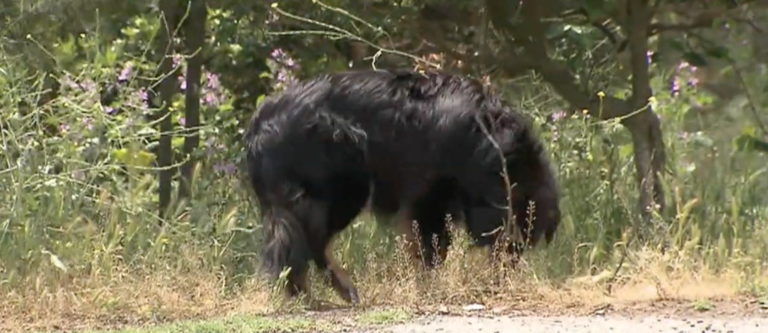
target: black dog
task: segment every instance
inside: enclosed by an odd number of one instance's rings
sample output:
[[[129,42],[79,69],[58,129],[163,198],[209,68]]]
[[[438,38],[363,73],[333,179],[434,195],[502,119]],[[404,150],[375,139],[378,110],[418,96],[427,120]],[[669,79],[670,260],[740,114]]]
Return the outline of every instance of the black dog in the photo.
[[[276,95],[266,98],[251,120],[246,134],[250,183],[258,200],[263,221],[265,241],[263,251],[265,268],[275,280],[284,268],[289,267],[287,293],[292,296],[307,291],[305,273],[310,259],[327,274],[331,284],[344,299],[354,304],[360,300],[348,273],[335,264],[330,252],[332,238],[347,227],[368,203],[376,216],[392,217],[410,239],[410,223],[415,220],[419,230],[421,248],[411,248],[411,253],[431,268],[436,259],[444,260],[450,242],[445,219],[447,213],[463,215],[464,223],[477,246],[495,245],[501,233],[492,233],[502,227],[507,216],[508,186],[503,177],[504,159],[512,188],[512,204],[517,226],[527,239],[506,246],[507,253],[520,254],[525,246],[535,246],[543,235],[549,245],[560,221],[559,200],[556,182],[543,146],[534,135],[530,122],[511,110],[477,81],[449,74],[367,70],[336,73],[301,82]],[[437,238],[439,259],[431,246],[433,237]],[[527,212],[529,202],[535,203],[535,211]]]

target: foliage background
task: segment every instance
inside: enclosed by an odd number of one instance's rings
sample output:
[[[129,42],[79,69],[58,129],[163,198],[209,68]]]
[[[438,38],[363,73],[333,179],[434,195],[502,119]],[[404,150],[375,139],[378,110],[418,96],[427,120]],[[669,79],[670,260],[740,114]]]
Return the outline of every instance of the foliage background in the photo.
[[[207,1],[200,99],[200,144],[189,157],[197,162],[189,198],[171,201],[169,216],[158,216],[158,120],[150,93],[160,58],[156,46],[161,23],[157,1],[2,1],[3,30],[0,57],[0,138],[4,147],[0,163],[0,289],[4,312],[35,321],[52,314],[78,312],[65,305],[75,302],[100,315],[122,312],[126,317],[180,316],[159,302],[138,302],[116,291],[143,283],[189,290],[201,285],[218,286],[210,295],[227,300],[254,288],[260,230],[255,207],[241,179],[243,126],[263,96],[280,90],[294,80],[345,68],[370,66],[378,46],[377,67],[412,66],[418,59],[491,82],[511,104],[533,117],[556,163],[563,196],[564,220],[553,245],[528,253],[529,275],[556,285],[580,275],[602,276],[626,256],[616,281],[626,283],[651,260],[661,262],[662,271],[733,273],[741,290],[761,291],[768,251],[766,157],[759,149],[768,138],[765,130],[766,48],[761,29],[767,27],[765,6],[750,3],[726,10],[721,2],[664,1],[655,18],[671,28],[648,38],[653,112],[659,117],[668,159],[664,179],[669,208],[645,221],[636,215],[637,190],[633,138],[620,122],[577,109],[539,69],[516,72],[504,67],[525,62],[525,45],[505,39],[501,27],[488,28],[492,3],[461,1],[390,2],[368,1],[284,1],[276,5],[234,0]],[[589,23],[562,20],[546,30],[550,59],[571,73],[590,101],[626,98],[633,93],[629,55],[608,47],[608,37]],[[397,247],[391,234],[363,216],[336,244],[338,257],[360,279],[370,281],[368,294],[386,293],[381,281],[405,279],[388,266]],[[184,34],[174,40],[172,79],[176,88],[171,108],[173,164],[165,169],[175,170],[185,162],[187,66],[190,52]],[[584,10],[587,18],[610,14],[622,1],[552,1],[548,4],[561,11]],[[214,301],[200,305],[199,292],[177,292],[176,296],[202,308],[216,308]],[[712,7],[723,14],[710,26],[695,26],[697,15],[709,15]],[[452,300],[484,299],[483,293],[469,292]],[[456,270],[457,281],[471,281],[467,271]],[[394,303],[383,296],[370,298],[372,304]],[[186,3],[179,0],[177,15],[188,13]],[[473,46],[494,56],[472,55]]]

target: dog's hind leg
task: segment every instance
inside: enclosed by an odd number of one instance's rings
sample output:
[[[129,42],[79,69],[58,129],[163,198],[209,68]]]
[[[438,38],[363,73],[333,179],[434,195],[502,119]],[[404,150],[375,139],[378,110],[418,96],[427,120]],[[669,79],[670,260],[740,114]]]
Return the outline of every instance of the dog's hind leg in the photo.
[[[329,208],[326,215],[328,228],[326,234],[317,234],[313,239],[313,258],[319,270],[324,271],[328,282],[344,300],[355,305],[359,303],[359,296],[350,276],[335,260],[333,254],[333,239],[350,224],[365,206],[370,194],[370,183],[366,174],[350,172],[345,174],[332,177],[329,183],[329,187],[331,196]]]
[[[334,258],[333,253],[332,239],[328,240],[321,253],[315,253],[314,260],[319,270],[323,271],[325,274],[326,281],[333,287],[342,299],[354,305],[358,305],[360,300],[358,292],[348,272],[339,265]]]
[[[397,232],[404,237],[407,244],[407,251],[416,265],[429,270],[442,263],[446,260],[449,247],[452,242],[447,220],[447,215],[458,211],[458,189],[454,179],[442,178],[434,181],[430,184],[426,192],[411,202],[404,202],[400,204],[399,210],[395,217]]]

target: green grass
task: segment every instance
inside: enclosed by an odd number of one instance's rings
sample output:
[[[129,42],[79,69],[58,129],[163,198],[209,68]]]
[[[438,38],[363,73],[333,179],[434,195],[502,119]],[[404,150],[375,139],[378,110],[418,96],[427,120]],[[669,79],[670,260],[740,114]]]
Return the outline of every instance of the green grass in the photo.
[[[414,316],[410,313],[400,309],[386,309],[382,310],[377,310],[369,311],[357,317],[358,322],[365,325],[383,325],[401,323],[407,321]]]
[[[711,310],[714,309],[714,304],[708,300],[698,300],[692,304],[693,309],[699,312],[706,312]]]
[[[246,333],[305,332],[333,332],[337,331],[338,327],[324,320],[312,319],[290,318],[275,318],[260,316],[249,316],[239,315],[224,319],[201,321],[180,322],[148,328],[135,328],[122,330],[100,331],[85,331],[84,333],[173,333],[222,333],[226,332],[231,333],[241,332]]]
[[[211,320],[182,321],[150,327],[107,330],[85,330],[81,333],[193,333],[245,332],[252,333],[297,332],[337,332],[343,327],[367,327],[381,325],[390,325],[404,322],[414,317],[405,310],[384,309],[365,311],[357,316],[349,315],[355,319],[340,325],[339,320],[333,320],[333,316],[326,316],[318,315],[313,318],[300,318],[296,316],[259,316],[237,315]]]

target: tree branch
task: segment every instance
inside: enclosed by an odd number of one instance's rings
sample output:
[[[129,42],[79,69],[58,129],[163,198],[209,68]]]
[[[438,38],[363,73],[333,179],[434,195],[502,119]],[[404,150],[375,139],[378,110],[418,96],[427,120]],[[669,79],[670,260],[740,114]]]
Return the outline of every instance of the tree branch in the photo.
[[[745,0],[738,4],[719,8],[707,9],[696,14],[690,14],[691,10],[691,5],[687,3],[682,6],[678,4],[671,5],[658,8],[652,12],[647,12],[650,19],[655,13],[671,11],[679,15],[687,18],[689,22],[685,23],[665,23],[659,22],[653,23],[648,26],[648,35],[651,36],[667,32],[681,32],[711,27],[717,19],[725,17],[730,17],[731,19],[749,24],[752,28],[758,31],[763,31],[750,20],[733,16],[735,11],[757,1],[758,0]],[[591,25],[599,30],[615,44],[624,44],[618,42],[618,40],[606,27],[605,22],[612,20],[618,24],[626,31],[627,27],[626,0],[622,0],[618,2],[616,11],[612,13],[607,13],[603,16],[590,19],[587,14],[583,9],[572,9],[557,16],[561,18],[577,15],[584,17],[584,21],[579,24],[584,26]]]
[[[542,19],[543,7],[545,3],[541,0],[522,0],[519,10],[522,23],[513,27],[509,19],[512,12],[512,4],[504,0],[485,0],[494,27],[506,35],[508,44],[524,49],[521,55],[522,62],[528,64],[537,72],[575,109],[585,109],[596,119],[607,119],[620,118],[623,125],[632,133],[638,181],[641,187],[639,203],[644,219],[648,220],[648,207],[655,208],[650,198],[655,197],[660,205],[663,205],[663,195],[658,175],[665,162],[664,148],[658,119],[647,104],[651,94],[647,56],[648,44],[649,8],[646,0],[628,0],[628,12],[626,27],[629,33],[629,44],[632,57],[632,96],[627,100],[607,96],[598,99],[595,94],[586,91],[578,85],[575,75],[562,63],[548,57],[545,34],[546,26]]]
[[[690,22],[673,24],[667,23],[654,23],[649,25],[649,35],[653,35],[666,32],[681,31],[686,31],[704,28],[711,28],[717,19],[733,15],[735,9],[741,8],[756,0],[747,0],[735,6],[723,9],[724,8],[709,9],[699,13],[692,18],[689,17]],[[689,16],[687,15],[683,14],[690,10],[689,8],[682,8],[676,11],[678,13],[682,16]],[[741,18],[733,18],[739,20]]]
[[[539,17],[541,0],[524,0],[520,10],[523,23],[517,27],[513,27],[507,19],[508,14],[512,9],[506,0],[486,0],[494,27],[515,37],[510,42],[522,47],[524,51],[516,57],[516,62],[525,65],[539,73],[568,104],[575,110],[585,109],[594,117],[600,119],[609,119],[625,117],[634,111],[628,105],[627,101],[613,97],[607,96],[600,101],[594,93],[585,91],[577,83],[577,79],[568,69],[566,65],[549,57],[543,39],[545,28]],[[505,70],[509,65],[502,65]]]

